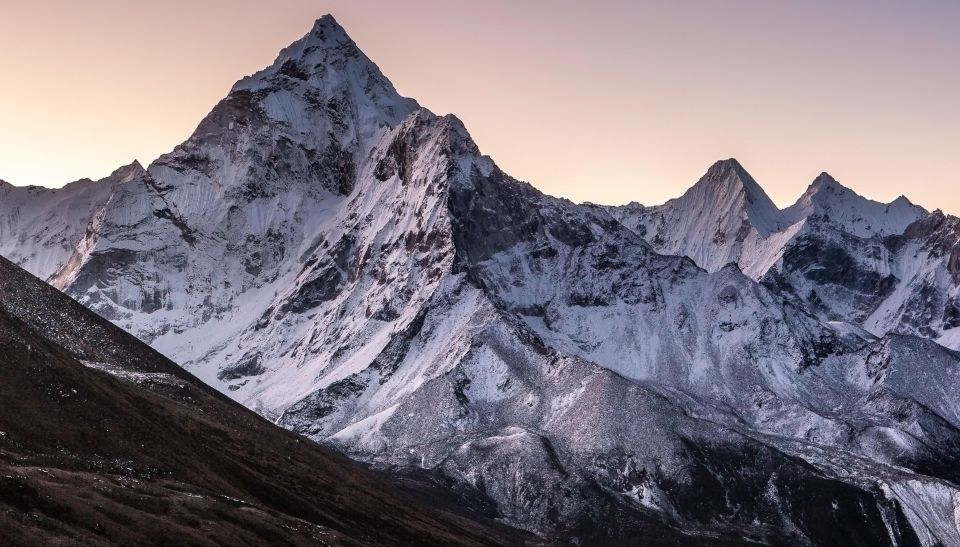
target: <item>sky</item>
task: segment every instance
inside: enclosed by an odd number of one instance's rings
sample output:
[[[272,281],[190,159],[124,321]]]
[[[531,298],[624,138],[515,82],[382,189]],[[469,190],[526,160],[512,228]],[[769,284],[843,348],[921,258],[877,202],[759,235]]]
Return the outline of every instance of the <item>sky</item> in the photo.
[[[656,204],[681,194],[716,160],[736,156],[781,207],[793,202],[822,170],[865,196],[888,202],[901,194],[926,207],[960,214],[960,4],[954,0],[677,0],[658,2],[635,0],[418,1],[214,0],[29,0],[0,0],[0,179],[19,185],[59,186],[82,177],[99,178],[136,158],[145,165],[186,138],[237,79],[270,64],[282,48],[305,34],[317,17],[330,12],[400,91],[438,114],[453,113],[462,119],[479,146],[507,172],[547,192],[579,202]]]

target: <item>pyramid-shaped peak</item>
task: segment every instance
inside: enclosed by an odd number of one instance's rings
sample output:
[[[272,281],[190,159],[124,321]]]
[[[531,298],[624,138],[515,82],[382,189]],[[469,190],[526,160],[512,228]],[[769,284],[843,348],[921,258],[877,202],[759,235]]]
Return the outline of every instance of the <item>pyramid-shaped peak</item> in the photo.
[[[735,191],[743,190],[749,195],[766,196],[762,189],[759,185],[739,161],[733,158],[716,161],[700,180],[697,185],[705,185],[714,190]]]
[[[716,161],[706,173],[689,192],[704,192],[720,196],[743,193],[750,204],[756,204],[765,209],[778,210],[760,186],[739,161],[733,158]]]
[[[361,52],[356,44],[350,37],[347,32],[332,16],[328,14],[316,20],[309,32],[286,48],[281,51],[275,65],[290,61],[299,62],[304,68],[308,69],[312,63],[321,62],[331,55],[348,58],[355,58],[367,63],[371,63]]]
[[[724,182],[730,182],[741,185],[744,183],[755,183],[754,179],[746,170],[739,161],[733,158],[723,159],[712,164],[700,181],[714,184]]]
[[[353,44],[345,29],[339,24],[331,14],[326,14],[316,20],[310,32],[303,40],[313,45],[339,46],[346,44]]]
[[[250,76],[244,78],[235,84],[233,91],[247,89],[252,90],[270,86],[271,82],[284,81],[297,81],[311,85],[322,85],[323,80],[339,81],[351,74],[355,77],[372,78],[378,82],[361,82],[361,87],[378,87],[395,94],[393,88],[376,66],[359,48],[348,35],[344,28],[330,15],[325,15],[316,21],[308,33],[282,50],[272,65]]]
[[[839,184],[833,176],[828,173],[824,171],[819,174],[815,179],[812,184],[816,186]]]
[[[733,174],[750,178],[749,174],[738,160],[734,158],[725,159],[716,161],[708,170],[706,174],[707,177],[724,177]]]
[[[707,210],[712,215],[731,218],[734,224],[745,218],[764,235],[778,229],[780,222],[780,210],[737,159],[730,158],[715,162],[700,180],[681,197],[674,201],[674,205],[679,207],[689,214],[701,214]]]
[[[333,16],[325,15],[316,21],[306,34],[282,50],[271,65],[238,81],[231,90],[231,97],[242,106],[249,102],[251,91],[259,104],[258,112],[263,112],[270,120],[282,122],[307,134],[315,130],[324,135],[326,130],[320,125],[307,123],[304,116],[324,104],[324,109],[335,108],[342,115],[352,115],[362,141],[373,137],[382,126],[392,127],[420,106],[414,100],[401,96],[375,63],[363,53]],[[235,117],[233,106],[228,104],[209,120],[213,123],[204,125],[197,131],[205,135],[225,133],[231,131],[230,123]]]

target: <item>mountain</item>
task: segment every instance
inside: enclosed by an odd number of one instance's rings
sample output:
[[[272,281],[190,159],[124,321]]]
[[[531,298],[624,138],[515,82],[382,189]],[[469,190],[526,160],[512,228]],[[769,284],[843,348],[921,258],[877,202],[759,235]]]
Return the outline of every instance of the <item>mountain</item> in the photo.
[[[925,216],[926,212],[902,196],[888,204],[879,203],[862,197],[851,190],[844,187],[826,172],[819,175],[795,204],[784,210],[783,214],[789,224],[814,217],[821,221],[839,226],[843,231],[862,238],[868,238],[872,236],[886,236],[902,234],[909,225]]]
[[[959,324],[960,304],[954,298],[960,288],[953,253],[958,240],[957,220],[938,211],[930,213],[901,197],[887,204],[869,200],[844,187],[825,172],[820,174],[794,205],[778,211],[765,196],[753,198],[754,203],[766,204],[760,213],[747,207],[750,200],[733,201],[739,205],[730,208],[727,188],[738,188],[737,183],[715,184],[729,160],[714,165],[705,177],[682,197],[659,206],[645,207],[638,204],[606,208],[613,216],[647,240],[658,252],[690,257],[701,267],[713,272],[733,262],[746,274],[824,321],[864,330],[878,337],[887,334],[909,334],[933,339],[951,348],[960,349],[960,331],[954,331]],[[743,185],[743,196],[763,194],[757,185]],[[739,166],[730,180],[752,180]],[[708,231],[709,226],[719,226],[715,232]]]
[[[645,237],[659,253],[689,256],[700,266],[710,271],[716,271],[730,263],[737,263],[742,255],[759,246],[771,235],[786,226],[786,218],[757,183],[734,158],[715,163],[701,179],[682,196],[657,207],[645,207],[633,204],[620,208],[609,208],[610,212],[625,225]]]
[[[119,184],[92,184],[81,196],[90,204],[78,229],[65,217],[44,223],[69,235],[53,243],[27,227],[0,242],[25,267],[43,275],[41,259],[63,240],[78,242],[47,278],[53,285],[160,351],[217,390],[297,433],[344,451],[403,481],[434,485],[486,514],[552,541],[655,544],[960,545],[955,513],[960,415],[955,390],[930,387],[955,384],[960,355],[913,332],[877,329],[853,312],[873,313],[871,278],[814,249],[839,240],[866,265],[868,246],[891,246],[905,262],[917,241],[945,257],[950,223],[904,204],[879,209],[851,193],[840,200],[811,197],[781,212],[736,160],[720,161],[685,195],[660,207],[576,205],[513,179],[482,153],[457,117],[437,115],[402,97],[329,15],[265,70],[239,81],[184,144]],[[838,288],[827,310],[809,295]],[[0,220],[15,217],[14,206],[0,200]],[[56,210],[44,193],[34,203]],[[917,213],[901,234],[892,233]]]
[[[645,207],[636,203],[607,208],[612,215],[649,241],[659,253],[689,256],[702,268],[713,272],[732,262],[755,280],[779,266],[787,249],[795,241],[812,233],[826,233],[828,238],[840,232],[865,241],[902,234],[908,226],[926,216],[927,212],[902,197],[889,204],[883,204],[862,197],[841,185],[827,173],[820,174],[795,204],[782,210],[778,209],[752,177],[734,158],[718,162],[684,195],[659,206]]]
[[[411,499],[381,477],[344,458],[274,426],[215,391],[129,335],[8,262],[0,258],[0,397],[4,410],[0,419],[0,522],[5,544],[158,544],[177,537],[178,543],[201,545],[268,542],[303,545],[328,544],[470,544],[513,543],[522,538],[494,526],[480,524]]]

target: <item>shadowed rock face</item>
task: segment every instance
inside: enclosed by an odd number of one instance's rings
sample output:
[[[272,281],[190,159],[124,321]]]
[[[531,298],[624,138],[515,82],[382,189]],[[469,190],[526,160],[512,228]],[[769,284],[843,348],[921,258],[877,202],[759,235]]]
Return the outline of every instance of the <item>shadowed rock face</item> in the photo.
[[[688,544],[960,544],[955,520],[959,402],[952,391],[923,387],[957,384],[958,356],[928,341],[882,334],[901,329],[934,337],[956,319],[939,298],[952,256],[944,222],[911,223],[926,213],[904,201],[878,205],[853,194],[823,175],[793,207],[779,211],[736,160],[719,161],[685,196],[658,207],[576,205],[514,180],[481,153],[457,118],[435,115],[402,98],[333,20],[325,17],[306,36],[283,51],[272,66],[237,83],[188,141],[150,166],[101,188],[95,199],[70,198],[77,209],[89,202],[87,223],[61,222],[68,238],[24,237],[31,249],[2,239],[27,265],[56,260],[55,285],[178,362],[217,390],[294,431],[394,472],[418,496],[443,498],[547,538],[599,543]],[[907,266],[918,251],[935,266],[921,276]],[[17,214],[0,203],[0,219],[17,219]],[[63,240],[71,252],[45,252]],[[255,454],[273,454],[250,439]],[[114,364],[110,353],[90,360]],[[31,234],[35,227],[8,222]]]
[[[217,393],[146,346],[5,260],[0,258],[0,434],[0,524],[5,541],[14,544],[154,544],[173,540],[182,544],[280,543],[287,544],[480,544],[520,542],[520,536],[444,512],[434,504],[413,501],[381,477],[309,441],[283,431]]]

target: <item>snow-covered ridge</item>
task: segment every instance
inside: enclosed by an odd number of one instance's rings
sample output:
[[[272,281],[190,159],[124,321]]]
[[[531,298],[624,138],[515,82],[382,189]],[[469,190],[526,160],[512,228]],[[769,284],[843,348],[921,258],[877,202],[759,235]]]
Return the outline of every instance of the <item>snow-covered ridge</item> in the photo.
[[[891,332],[908,333],[936,339],[950,347],[960,348],[956,317],[960,317],[960,305],[957,301],[960,259],[953,260],[956,241],[937,219],[945,215],[927,212],[902,196],[886,205],[866,198],[843,186],[827,173],[820,174],[794,204],[779,211],[737,162],[728,160],[717,164],[686,194],[659,206],[630,205],[606,208],[613,216],[647,240],[659,253],[688,256],[707,271],[718,271],[732,262],[751,278],[760,281],[825,321],[847,323],[879,336]]]
[[[887,204],[864,198],[842,185],[827,173],[821,173],[813,182],[796,203],[782,211],[787,223],[793,224],[814,215],[818,215],[840,226],[847,232],[860,237],[899,235],[903,233],[909,225],[921,218],[927,211],[913,204],[904,195]]]
[[[145,172],[139,162],[135,162],[119,168],[106,178],[96,181],[84,179],[67,184],[61,188],[51,189],[34,186],[20,187],[9,184],[0,185],[0,253],[42,279],[49,279],[71,256],[96,212],[104,207],[117,187],[128,183]]]
[[[613,215],[646,238],[661,253],[688,256],[708,271],[716,271],[731,262],[737,263],[749,276],[759,279],[778,263],[786,246],[797,236],[810,229],[804,226],[810,222],[861,238],[883,237],[903,234],[907,227],[928,213],[902,196],[887,205],[860,196],[842,185],[825,172],[819,175],[800,198],[792,206],[779,210],[759,185],[735,159],[715,163],[698,182],[680,197],[658,206],[644,206],[634,203],[625,206],[608,208]]]

